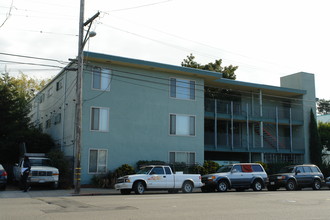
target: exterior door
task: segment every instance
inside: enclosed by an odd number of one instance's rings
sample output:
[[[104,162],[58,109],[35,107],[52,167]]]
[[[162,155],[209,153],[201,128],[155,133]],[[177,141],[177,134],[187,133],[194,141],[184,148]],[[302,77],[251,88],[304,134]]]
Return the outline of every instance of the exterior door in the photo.
[[[148,188],[166,188],[167,180],[163,167],[154,167],[149,174],[148,181]]]

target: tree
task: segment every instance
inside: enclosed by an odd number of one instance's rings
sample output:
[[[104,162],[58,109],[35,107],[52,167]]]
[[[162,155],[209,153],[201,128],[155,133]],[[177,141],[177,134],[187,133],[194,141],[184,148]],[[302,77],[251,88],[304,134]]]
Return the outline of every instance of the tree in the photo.
[[[181,64],[182,66],[187,67],[205,70],[222,73],[224,78],[235,80],[236,78],[235,72],[238,68],[238,66],[234,66],[230,65],[228,66],[222,67],[222,59],[217,60],[216,59],[214,63],[209,63],[205,65],[198,64],[195,60],[195,56],[192,55],[194,54],[191,54],[185,58]],[[220,99],[227,99],[231,100],[236,96],[232,96],[233,92],[228,90],[214,87],[205,86],[204,92],[205,96],[205,98]]]
[[[330,100],[321,99],[317,101],[317,109],[319,114],[322,115],[330,114]]]
[[[235,80],[236,78],[235,72],[238,68],[238,66],[234,66],[230,65],[228,66],[222,67],[222,59],[217,60],[216,59],[214,63],[211,62],[207,64],[203,65],[200,64],[195,61],[195,56],[192,55],[194,54],[191,54],[187,56],[187,59],[184,59],[182,63],[181,64],[182,66],[187,67],[205,70],[222,73],[224,78]]]
[[[316,121],[315,116],[312,109],[311,108],[310,117],[310,121],[309,125],[310,137],[309,145],[310,155],[310,159],[311,163],[321,166],[322,164],[322,147],[320,138],[317,126],[317,122]]]
[[[44,143],[39,143],[39,146],[51,145],[48,136],[44,138],[45,134],[42,134],[38,131],[32,130],[29,125],[30,120],[28,116],[29,110],[29,105],[28,100],[32,97],[31,88],[36,90],[40,89],[39,80],[31,80],[26,77],[26,75],[22,74],[18,78],[10,77],[8,73],[3,73],[0,78],[0,120],[1,124],[0,129],[0,163],[10,163],[17,160],[19,153],[19,143],[28,140],[31,144],[44,139]],[[38,148],[36,144],[27,147],[29,148]]]
[[[320,136],[322,146],[325,146],[329,151],[330,149],[330,125],[329,121],[328,123],[319,122],[318,124],[318,128]]]

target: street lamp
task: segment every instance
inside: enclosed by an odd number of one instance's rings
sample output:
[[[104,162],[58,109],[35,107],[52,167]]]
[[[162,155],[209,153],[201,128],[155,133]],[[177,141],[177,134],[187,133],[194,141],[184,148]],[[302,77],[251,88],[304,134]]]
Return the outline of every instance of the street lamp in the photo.
[[[81,169],[81,142],[82,110],[82,87],[83,65],[83,49],[86,43],[90,37],[93,37],[97,34],[93,31],[89,32],[94,19],[98,17],[100,13],[98,12],[92,17],[85,22],[83,22],[84,18],[84,0],[81,0],[80,5],[80,10],[79,33],[78,47],[77,66],[78,64],[77,71],[77,89],[76,87],[77,92],[76,113],[76,132],[75,136],[76,136],[75,140],[76,142],[74,162],[74,193],[79,195],[80,191]],[[84,27],[88,25],[89,26],[86,34],[84,38]]]

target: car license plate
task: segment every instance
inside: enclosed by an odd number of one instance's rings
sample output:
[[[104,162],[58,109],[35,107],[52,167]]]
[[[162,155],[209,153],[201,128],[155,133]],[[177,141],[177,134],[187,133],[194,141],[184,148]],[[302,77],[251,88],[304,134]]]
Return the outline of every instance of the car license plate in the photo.
[[[270,182],[271,185],[275,185],[275,182]]]

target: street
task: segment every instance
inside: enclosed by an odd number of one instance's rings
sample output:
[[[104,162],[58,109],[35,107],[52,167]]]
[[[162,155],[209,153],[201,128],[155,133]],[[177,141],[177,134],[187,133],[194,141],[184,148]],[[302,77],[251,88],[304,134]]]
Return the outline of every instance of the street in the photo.
[[[319,191],[307,190],[289,192],[282,190],[274,192],[265,191],[257,192],[250,191],[242,192],[212,193],[202,193],[198,192],[187,194],[148,193],[143,195],[121,195],[117,193],[113,193],[108,195],[90,196],[73,196],[69,194],[66,196],[41,197],[27,196],[23,198],[0,198],[0,219],[68,219],[72,220],[77,219],[186,219],[269,219],[329,219],[330,195],[330,190],[324,189]]]

